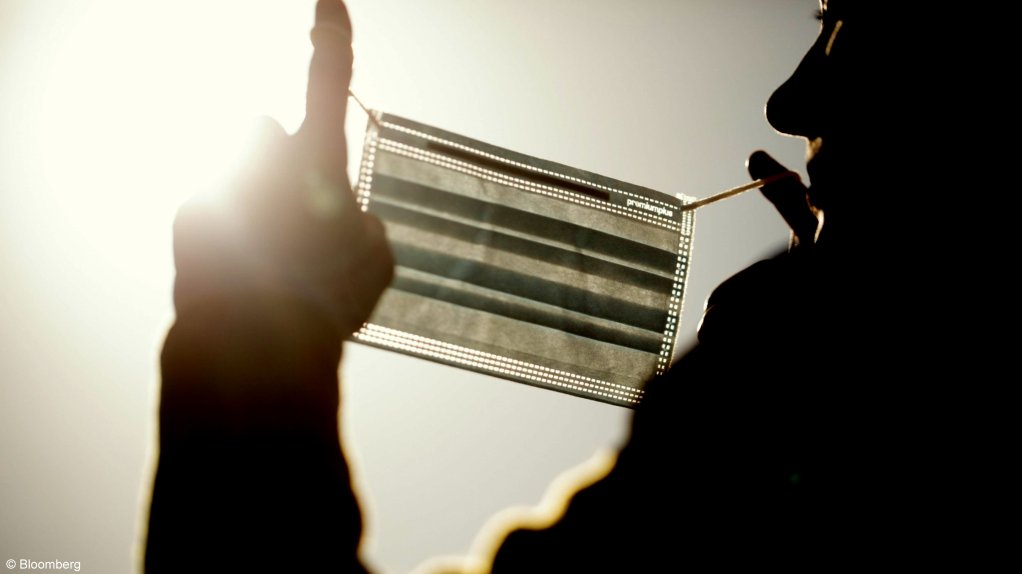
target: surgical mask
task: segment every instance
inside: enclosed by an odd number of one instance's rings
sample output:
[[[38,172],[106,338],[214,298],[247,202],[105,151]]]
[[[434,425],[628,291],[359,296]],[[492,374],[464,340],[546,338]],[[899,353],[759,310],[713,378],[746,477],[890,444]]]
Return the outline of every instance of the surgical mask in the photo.
[[[366,325],[353,336],[355,341],[515,381],[631,408],[642,400],[644,382],[666,370],[672,362],[692,250],[694,212],[681,209],[691,198],[677,197],[491,145],[393,115],[376,112],[367,128],[357,190],[360,205],[383,220],[396,262],[395,277]]]

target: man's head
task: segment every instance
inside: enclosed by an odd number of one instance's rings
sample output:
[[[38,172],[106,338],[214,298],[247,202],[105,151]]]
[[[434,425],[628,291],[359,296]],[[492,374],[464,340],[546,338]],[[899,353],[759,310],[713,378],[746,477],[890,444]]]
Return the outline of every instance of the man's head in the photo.
[[[774,92],[767,105],[767,120],[780,132],[807,139],[807,169],[811,182],[809,197],[812,204],[823,211],[826,219],[822,236],[839,232],[843,238],[866,222],[861,219],[872,186],[876,186],[875,169],[886,144],[881,138],[890,127],[889,111],[878,105],[883,100],[882,61],[874,56],[883,52],[870,45],[875,41],[883,45],[865,26],[869,21],[864,3],[845,0],[822,0],[819,15],[821,26],[820,34],[790,78]]]

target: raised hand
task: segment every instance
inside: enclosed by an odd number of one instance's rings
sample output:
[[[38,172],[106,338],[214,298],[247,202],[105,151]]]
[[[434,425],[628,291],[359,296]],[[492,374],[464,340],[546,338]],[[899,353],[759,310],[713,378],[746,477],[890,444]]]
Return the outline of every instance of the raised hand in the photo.
[[[175,224],[175,254],[178,274],[174,300],[179,310],[204,300],[255,293],[299,298],[331,319],[343,338],[352,333],[366,320],[393,273],[393,261],[379,220],[359,209],[347,178],[347,145],[344,128],[352,66],[351,26],[344,4],[338,0],[322,0],[317,4],[315,26],[311,34],[315,48],[310,67],[305,121],[296,133],[289,137],[277,123],[267,120],[261,131],[258,149],[250,166],[237,179],[232,188],[214,197],[198,197],[182,209]]]
[[[790,249],[803,248],[814,243],[819,225],[818,213],[812,208],[808,200],[808,190],[802,182],[795,178],[786,178],[774,183],[763,186],[760,191],[775,207],[788,225],[791,231]],[[747,161],[747,168],[750,175],[754,180],[789,171],[783,166],[764,151],[755,151]]]
[[[791,262],[790,258],[810,249],[815,242],[820,224],[817,212],[808,201],[808,189],[796,178],[786,178],[764,186],[760,191],[773,204],[790,228],[789,256],[759,262],[734,275],[715,289],[708,298],[698,330],[699,340],[704,343],[711,341],[733,343],[740,341],[768,338],[778,334],[778,324],[784,324],[798,330],[801,323],[808,327],[811,316],[798,312],[805,285],[798,282],[802,267]],[[754,180],[789,171],[765,152],[757,151],[750,156],[747,166],[750,175]]]
[[[305,122],[291,137],[275,121],[265,124],[256,155],[230,188],[194,198],[180,210],[174,226],[176,319],[165,340],[161,355],[159,462],[150,506],[145,562],[146,574],[208,570],[326,571],[365,572],[358,555],[362,519],[339,438],[340,387],[337,380],[342,341],[365,322],[393,273],[393,262],[380,222],[360,210],[347,179],[344,125],[352,60],[350,22],[341,0],[321,0],[317,5]]]

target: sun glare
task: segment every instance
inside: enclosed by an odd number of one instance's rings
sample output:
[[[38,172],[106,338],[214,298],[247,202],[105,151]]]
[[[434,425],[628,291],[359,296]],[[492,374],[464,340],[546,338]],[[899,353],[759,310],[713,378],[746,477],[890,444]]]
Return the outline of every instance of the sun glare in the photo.
[[[273,116],[289,131],[296,128],[303,115],[314,1],[289,2],[105,0],[0,0],[0,218],[0,355],[4,385],[0,385],[2,453],[12,472],[5,475],[17,495],[4,510],[18,525],[2,546],[30,554],[45,539],[46,552],[64,552],[102,571],[126,571],[127,554],[136,536],[136,513],[141,512],[148,485],[142,462],[151,456],[159,345],[172,315],[172,223],[178,207],[193,194],[224,183],[243,158],[254,117]]]
[[[29,295],[17,307],[5,307],[8,323],[32,325],[38,335],[7,340],[34,352],[44,348],[53,357],[82,357],[96,373],[83,372],[85,365],[65,366],[98,402],[125,399],[124,390],[104,387],[138,380],[137,364],[150,374],[154,349],[171,315],[172,259],[172,223],[178,207],[192,195],[222,185],[245,156],[255,117],[272,116],[292,131],[302,118],[314,3],[244,2],[239,1],[158,3],[115,0],[25,2],[11,5],[12,19],[0,53],[0,112],[6,135],[0,142],[0,190],[5,208],[0,217],[3,250],[0,265],[8,290]]]
[[[245,132],[246,121],[259,114],[281,115],[290,124],[300,117],[304,85],[293,69],[303,70],[309,43],[290,40],[278,30],[285,27],[280,19],[290,17],[296,31],[303,29],[301,10],[249,9],[244,2],[197,3],[191,11],[176,2],[173,10],[141,7],[131,1],[96,2],[55,50],[57,63],[49,72],[47,98],[40,106],[54,113],[40,132],[49,140],[67,142],[65,159],[85,163],[90,149],[105,156],[99,164],[115,161],[122,175],[137,182],[137,176],[150,177],[157,166],[178,163],[181,173],[165,172],[149,184],[166,185],[188,180],[215,178],[225,170],[223,156],[232,152]]]

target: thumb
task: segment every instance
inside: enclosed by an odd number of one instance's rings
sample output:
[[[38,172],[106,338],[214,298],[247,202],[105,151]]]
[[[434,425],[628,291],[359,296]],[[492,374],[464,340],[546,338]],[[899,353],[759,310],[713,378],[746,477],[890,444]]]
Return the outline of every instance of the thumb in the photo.
[[[791,229],[792,235],[792,248],[802,245],[808,245],[814,243],[819,221],[814,210],[810,206],[808,199],[808,190],[798,178],[785,178],[776,182],[765,185],[760,189],[763,195],[777,210]],[[760,179],[790,171],[764,151],[756,151],[749,158],[746,165],[749,175],[754,179]]]

